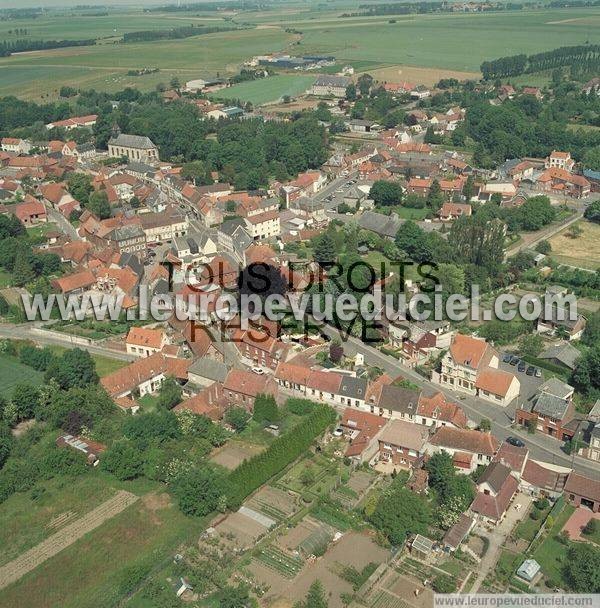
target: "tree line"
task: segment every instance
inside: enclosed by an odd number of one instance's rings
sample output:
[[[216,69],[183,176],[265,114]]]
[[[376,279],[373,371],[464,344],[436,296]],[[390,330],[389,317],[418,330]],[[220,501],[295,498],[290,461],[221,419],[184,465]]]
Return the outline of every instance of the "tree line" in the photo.
[[[96,45],[96,39],[66,40],[31,40],[21,39],[12,41],[4,41],[0,42],[0,56],[5,57],[11,56],[14,53],[70,47],[89,46]]]
[[[333,423],[336,417],[335,412],[331,407],[315,403],[310,413],[291,430],[277,438],[265,451],[246,460],[230,473],[227,480],[227,503],[230,508],[234,508],[242,503],[246,497],[306,451],[317,437],[323,433],[327,427]]]
[[[231,27],[195,25],[191,25],[165,30],[149,30],[129,32],[123,35],[123,42],[128,43],[170,39],[182,39],[194,36],[219,32],[229,31],[236,28]]]
[[[525,73],[531,73],[563,67],[568,67],[584,63],[589,64],[600,65],[600,45],[579,45],[561,47],[553,50],[530,55],[520,54],[482,62],[480,68],[485,80],[521,75]]]

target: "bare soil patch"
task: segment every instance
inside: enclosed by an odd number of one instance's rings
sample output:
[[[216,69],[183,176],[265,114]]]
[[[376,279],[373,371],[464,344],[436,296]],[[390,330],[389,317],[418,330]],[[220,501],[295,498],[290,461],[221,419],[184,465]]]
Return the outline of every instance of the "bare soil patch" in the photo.
[[[245,460],[263,451],[264,447],[235,441],[231,441],[214,452],[211,458],[213,462],[230,470],[234,469]]]

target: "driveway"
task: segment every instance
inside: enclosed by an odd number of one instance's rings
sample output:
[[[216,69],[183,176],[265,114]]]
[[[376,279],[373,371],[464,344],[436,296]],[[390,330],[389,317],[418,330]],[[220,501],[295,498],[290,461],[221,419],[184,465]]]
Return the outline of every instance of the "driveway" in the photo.
[[[522,520],[527,513],[533,498],[523,493],[517,493],[514,498],[513,501],[501,523],[496,526],[479,523],[474,527],[474,533],[488,538],[490,542],[489,548],[479,564],[478,569],[478,575],[472,588],[470,593],[477,593],[481,585],[490,571],[495,567],[501,552],[502,547],[515,526]],[[518,510],[517,505],[522,505]]]

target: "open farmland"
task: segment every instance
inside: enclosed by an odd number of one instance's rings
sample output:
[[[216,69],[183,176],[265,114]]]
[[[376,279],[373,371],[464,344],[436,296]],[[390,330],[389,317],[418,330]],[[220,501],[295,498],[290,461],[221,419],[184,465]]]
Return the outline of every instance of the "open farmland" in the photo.
[[[4,354],[0,354],[0,394],[7,395],[11,393],[14,386],[20,383],[28,383],[36,385],[42,384],[43,375],[29,367],[22,364],[15,358]]]
[[[7,32],[13,28],[25,28],[25,39],[99,39],[96,46],[31,52],[0,59],[0,94],[16,94],[27,98],[56,97],[58,84],[115,91],[131,85],[147,91],[177,75],[182,80],[234,73],[245,60],[254,55],[282,51],[298,54],[334,54],[338,64],[353,64],[357,72],[383,70],[379,77],[391,80],[396,76],[430,85],[441,77],[475,77],[482,61],[512,54],[544,51],[554,46],[553,40],[560,40],[562,45],[597,43],[600,8],[578,9],[574,18],[572,9],[529,10],[479,14],[450,14],[367,16],[339,18],[351,9],[345,1],[328,4],[326,11],[316,4],[233,14],[233,21],[226,21],[222,13],[151,13],[111,10],[104,16],[86,16],[68,11],[36,19],[13,20],[0,30],[0,40],[12,39]],[[269,83],[242,83],[222,97],[245,99],[257,104],[273,101],[286,94],[293,95],[302,92],[306,75],[282,75],[279,80]],[[242,25],[253,29],[208,34],[184,39],[122,44],[118,42],[125,32],[180,27],[190,25]],[[127,76],[127,70],[158,66],[160,72],[139,77]],[[302,34],[286,33],[285,28],[292,28]]]
[[[55,97],[61,85],[114,91],[133,86],[148,90],[160,82],[167,83],[174,74],[183,82],[196,78],[235,73],[242,62],[254,54],[281,51],[293,37],[279,29],[248,30],[208,34],[184,39],[125,44],[108,44],[84,47],[73,47],[25,53],[0,59],[0,94],[13,94],[34,99],[44,96]],[[160,68],[160,72],[142,76],[128,76],[127,71],[144,67]]]
[[[315,79],[315,75],[300,74],[296,75],[292,74],[285,74],[238,84],[218,92],[214,98],[235,99],[241,99],[244,103],[248,101],[255,105],[259,105],[280,100],[283,96],[288,95],[291,97],[304,93],[310,86]]]
[[[302,30],[303,38],[295,53],[331,53],[341,62],[349,60],[366,60],[389,64],[449,69],[476,72],[483,60],[520,53],[533,53],[553,48],[557,39],[561,45],[583,44],[587,41],[598,42],[596,22],[600,17],[600,9],[577,10],[578,21],[564,21],[573,14],[573,10],[545,10],[474,14],[412,15],[408,16],[320,20],[307,23],[293,22],[289,24]],[[397,22],[389,23],[390,17]]]

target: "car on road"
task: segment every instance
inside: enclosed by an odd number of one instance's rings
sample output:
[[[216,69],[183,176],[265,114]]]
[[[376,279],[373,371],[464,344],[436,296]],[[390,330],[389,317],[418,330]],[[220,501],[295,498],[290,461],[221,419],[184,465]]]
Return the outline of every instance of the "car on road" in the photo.
[[[502,361],[505,363],[509,363],[513,357],[514,356],[509,353],[505,353],[502,358]]]
[[[505,439],[506,443],[507,443],[516,447],[525,447],[525,444],[520,438],[512,436],[510,436]]]
[[[509,362],[511,366],[517,365],[520,361],[520,360],[518,357],[514,356],[512,356]]]
[[[262,375],[266,372],[260,367],[252,367],[251,370],[254,373],[258,375]]]
[[[536,368],[533,366],[528,366],[526,370],[526,375],[531,376],[532,376],[535,374]]]
[[[521,361],[520,362],[517,368],[518,372],[525,372],[527,366],[525,362]]]

